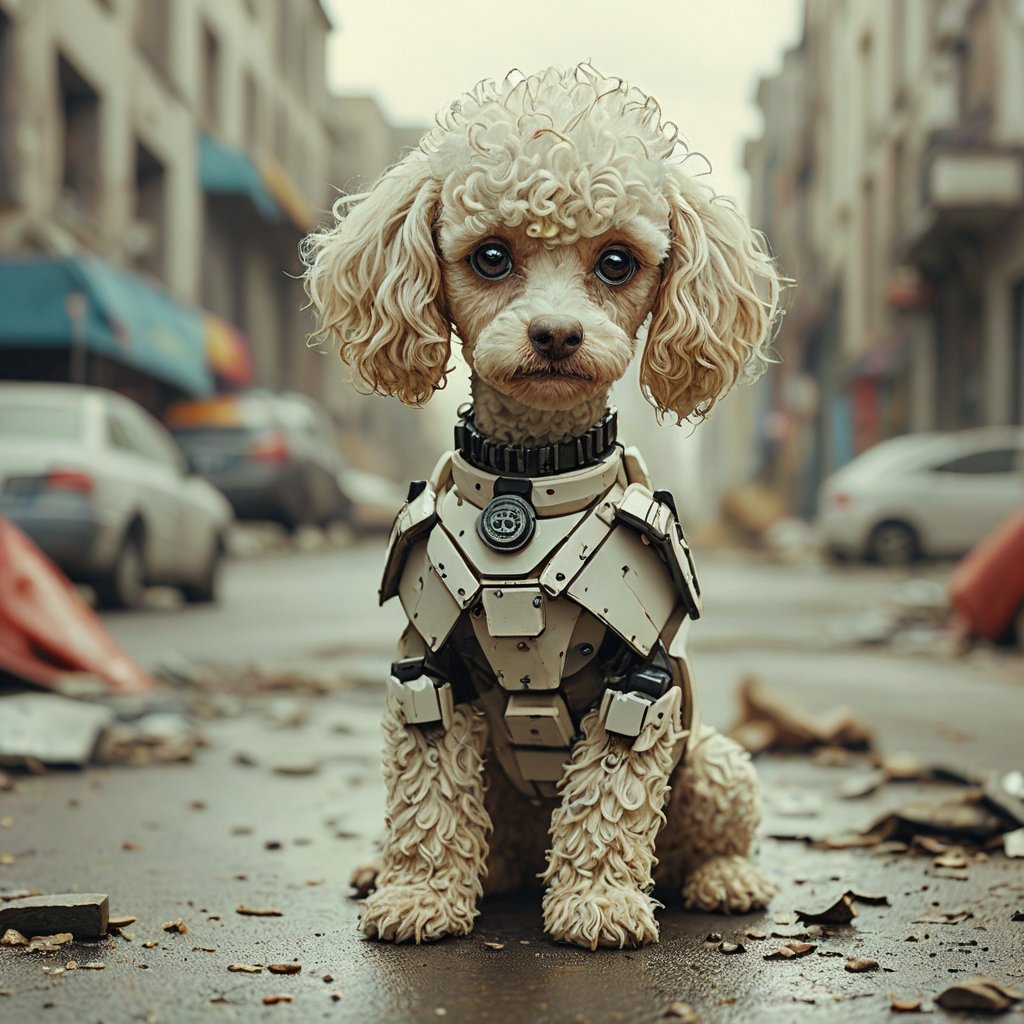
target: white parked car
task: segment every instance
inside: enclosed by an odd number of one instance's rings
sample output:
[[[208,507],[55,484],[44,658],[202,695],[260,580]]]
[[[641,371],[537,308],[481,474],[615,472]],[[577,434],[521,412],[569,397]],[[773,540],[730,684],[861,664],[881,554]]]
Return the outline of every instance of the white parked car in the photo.
[[[978,428],[959,432],[907,435],[877,444],[826,479],[819,494],[818,532],[827,550],[841,558],[866,559],[886,564],[904,564],[919,558],[957,556],[967,552],[1024,501],[1024,428]]]
[[[136,403],[112,391],[73,384],[0,383],[0,514],[24,530],[72,579],[94,585],[101,603],[109,607],[137,607],[146,584],[176,585],[190,603],[215,600],[218,571],[225,549],[225,533],[233,516],[229,503],[215,488],[188,470],[186,459],[166,430]]]

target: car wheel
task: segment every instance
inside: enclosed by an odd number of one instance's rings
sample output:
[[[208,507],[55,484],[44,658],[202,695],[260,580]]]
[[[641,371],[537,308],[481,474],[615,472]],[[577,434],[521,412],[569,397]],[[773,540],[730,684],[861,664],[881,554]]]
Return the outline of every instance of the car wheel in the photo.
[[[134,609],[141,606],[144,594],[144,559],[141,537],[135,532],[131,532],[126,537],[110,570],[97,584],[96,589],[100,605],[105,608],[126,609]]]
[[[920,555],[919,541],[915,532],[908,524],[895,521],[879,523],[872,531],[868,543],[867,554],[869,559],[883,565],[907,565],[917,560]]]
[[[215,542],[209,561],[199,582],[182,586],[181,591],[186,602],[192,604],[215,603],[217,599],[218,585],[225,552],[225,546],[223,540],[218,537]]]

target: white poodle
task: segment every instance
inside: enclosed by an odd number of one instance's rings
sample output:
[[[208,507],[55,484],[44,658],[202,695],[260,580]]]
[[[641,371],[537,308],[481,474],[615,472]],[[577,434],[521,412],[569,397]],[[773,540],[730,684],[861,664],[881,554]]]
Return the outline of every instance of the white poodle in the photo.
[[[683,169],[684,150],[675,127],[662,121],[658,103],[634,87],[584,66],[483,83],[451,105],[415,151],[391,168],[358,203],[338,201],[335,226],[309,238],[307,288],[320,323],[316,339],[338,345],[341,356],[373,391],[419,406],[446,383],[454,331],[472,372],[473,427],[492,442],[513,446],[542,446],[580,437],[606,416],[609,391],[641,346],[640,380],[646,396],[661,413],[700,420],[736,382],[763,370],[777,309],[779,279],[762,240],[730,203]],[[418,942],[471,931],[483,892],[509,891],[543,874],[545,930],[554,938],[587,947],[637,945],[658,940],[654,886],[703,911],[742,912],[767,904],[775,885],[747,859],[759,819],[757,779],[748,758],[735,743],[695,723],[682,654],[675,649],[675,680],[638,736],[630,740],[605,729],[598,697],[573,710],[571,759],[555,792],[529,795],[512,781],[495,752],[501,725],[480,695],[494,690],[493,675],[453,705],[442,724],[413,725],[390,694],[385,717],[388,831],[376,887],[361,911],[362,930],[381,939]],[[450,472],[434,479],[438,503],[452,485]],[[624,485],[645,481],[636,461]]]

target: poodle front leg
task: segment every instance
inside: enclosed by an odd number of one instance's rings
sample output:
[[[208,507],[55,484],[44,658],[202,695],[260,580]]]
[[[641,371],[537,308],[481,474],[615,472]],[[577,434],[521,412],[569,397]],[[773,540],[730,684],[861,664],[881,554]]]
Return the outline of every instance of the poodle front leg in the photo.
[[[555,939],[589,948],[637,946],[658,940],[659,930],[653,913],[660,905],[651,897],[655,839],[665,819],[663,811],[678,745],[683,736],[680,716],[681,690],[673,688],[652,705],[639,736],[631,740],[607,731],[597,710],[583,720],[584,739],[578,743],[561,784],[562,802],[552,815],[551,844],[544,880],[547,886],[543,902],[545,931]]]
[[[484,750],[488,732],[484,718],[466,705],[455,707],[448,716],[448,724],[408,724],[401,701],[389,692],[384,719],[385,742],[383,768],[387,790],[386,835],[376,889],[365,901],[360,918],[360,929],[368,936],[395,942],[436,940],[448,935],[466,935],[472,930],[485,872],[491,823],[484,807]]]

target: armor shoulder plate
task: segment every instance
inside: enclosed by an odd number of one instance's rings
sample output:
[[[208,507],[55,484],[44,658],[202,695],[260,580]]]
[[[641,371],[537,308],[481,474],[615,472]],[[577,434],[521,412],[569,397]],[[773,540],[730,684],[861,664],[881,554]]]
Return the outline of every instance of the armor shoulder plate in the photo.
[[[617,521],[635,530],[658,551],[664,560],[677,592],[690,618],[699,619],[702,612],[701,593],[691,552],[678,519],[674,500],[670,492],[662,490],[652,492],[642,484],[630,484],[615,508]]]
[[[403,571],[411,549],[419,541],[427,537],[438,522],[436,491],[431,482],[420,480],[410,484],[408,499],[399,512],[392,529],[387,550],[384,570],[379,592],[380,605],[397,595]]]

